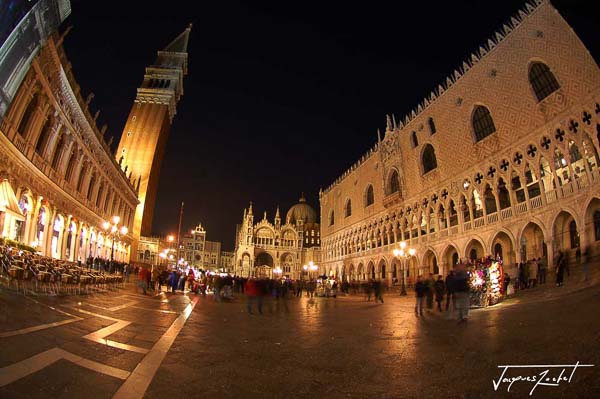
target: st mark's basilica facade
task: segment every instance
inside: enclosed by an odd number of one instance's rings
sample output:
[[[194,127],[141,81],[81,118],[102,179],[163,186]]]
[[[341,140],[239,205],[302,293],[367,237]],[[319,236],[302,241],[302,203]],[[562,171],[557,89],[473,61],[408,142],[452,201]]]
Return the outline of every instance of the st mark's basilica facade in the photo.
[[[393,250],[403,241],[417,253],[405,261],[405,276],[410,278],[423,273],[447,273],[458,261],[491,255],[501,257],[509,273],[514,273],[514,263],[546,255],[550,265],[558,250],[566,251],[572,258],[579,247],[583,260],[600,254],[600,174],[598,154],[600,131],[600,70],[591,55],[568,24],[547,0],[535,0],[512,17],[405,117],[400,120],[388,116],[387,128],[376,144],[320,195],[321,215],[322,273],[350,280],[385,279],[390,282],[401,277],[401,260],[394,257]]]

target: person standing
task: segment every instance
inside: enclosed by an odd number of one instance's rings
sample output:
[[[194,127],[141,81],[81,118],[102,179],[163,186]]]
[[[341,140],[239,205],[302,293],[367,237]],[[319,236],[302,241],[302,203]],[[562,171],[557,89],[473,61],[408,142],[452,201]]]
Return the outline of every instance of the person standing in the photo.
[[[437,303],[438,311],[441,312],[442,310],[441,304],[443,300],[445,291],[445,285],[441,275],[439,275],[437,280],[434,285],[435,295],[435,299]]]
[[[160,286],[158,283],[159,275],[159,271],[157,266],[152,266],[151,275],[151,286],[153,290],[156,290],[156,286],[158,285],[160,290]]]
[[[535,259],[535,258],[531,260],[529,270],[529,284],[528,284],[530,288],[534,288],[538,282],[538,278],[537,274],[538,270],[538,265]]]
[[[379,280],[375,280],[374,283],[375,302],[376,302],[380,301],[383,305],[384,302],[383,297],[383,285],[381,281]]]
[[[445,286],[446,288],[446,301],[445,310],[448,311],[449,307],[450,301],[452,301],[452,311],[454,311],[456,306],[455,290],[454,283],[454,272],[455,271],[451,270],[446,278]]]
[[[423,302],[425,297],[426,291],[426,287],[424,281],[423,281],[421,276],[418,276],[417,281],[415,285],[416,300],[415,309],[415,314],[418,318],[419,315],[423,317]]]

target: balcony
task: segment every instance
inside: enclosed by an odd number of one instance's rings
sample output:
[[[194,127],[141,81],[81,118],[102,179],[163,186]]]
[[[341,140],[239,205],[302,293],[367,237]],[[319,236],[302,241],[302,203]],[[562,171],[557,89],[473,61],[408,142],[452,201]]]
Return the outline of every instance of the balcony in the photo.
[[[402,197],[399,191],[394,193],[390,194],[385,197],[384,196],[383,203],[384,207],[387,208],[396,204],[398,204],[402,201]]]

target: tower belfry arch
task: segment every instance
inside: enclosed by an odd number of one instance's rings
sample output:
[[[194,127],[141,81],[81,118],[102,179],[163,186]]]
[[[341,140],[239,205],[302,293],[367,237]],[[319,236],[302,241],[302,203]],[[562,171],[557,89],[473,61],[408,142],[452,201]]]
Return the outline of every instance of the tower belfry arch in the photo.
[[[146,68],[142,84],[138,87],[136,97],[125,125],[117,151],[115,155],[123,170],[127,169],[137,185],[139,204],[136,209],[132,231],[135,241],[142,235],[149,236],[151,231],[161,164],[163,159],[172,121],[176,113],[176,107],[183,93],[183,80],[188,70],[188,56],[187,47],[192,26],[191,24],[162,50],[157,52],[156,62]],[[132,248],[131,254],[135,257],[136,249]]]

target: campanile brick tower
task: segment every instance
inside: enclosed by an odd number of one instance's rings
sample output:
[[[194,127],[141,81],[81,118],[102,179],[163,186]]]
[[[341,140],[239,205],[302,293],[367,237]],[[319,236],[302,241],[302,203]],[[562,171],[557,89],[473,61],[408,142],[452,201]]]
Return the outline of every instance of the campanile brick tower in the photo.
[[[132,232],[136,242],[141,235],[149,236],[151,231],[161,163],[163,159],[172,121],[176,113],[176,106],[183,93],[183,79],[187,72],[187,47],[191,28],[191,24],[162,51],[158,51],[155,63],[147,67],[142,84],[137,90],[137,95],[127,120],[115,157],[128,175],[130,174],[139,187],[138,197],[140,202],[136,209]],[[136,248],[132,248],[131,254],[132,260],[137,257]]]

